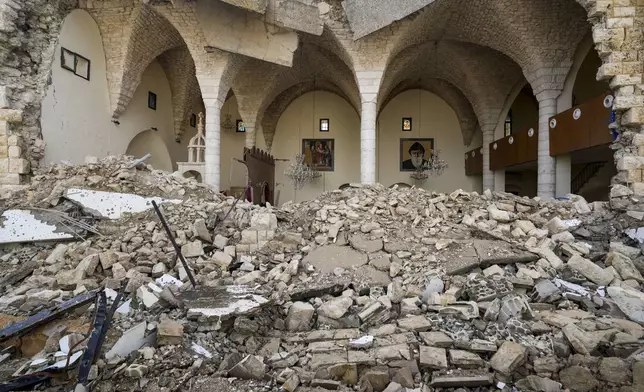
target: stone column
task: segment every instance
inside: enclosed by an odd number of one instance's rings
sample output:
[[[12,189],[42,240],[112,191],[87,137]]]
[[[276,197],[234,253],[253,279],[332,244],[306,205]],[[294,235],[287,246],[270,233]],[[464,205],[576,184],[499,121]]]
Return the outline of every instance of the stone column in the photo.
[[[246,127],[245,142],[245,147],[250,149],[254,147],[255,147],[256,143],[257,127],[255,120],[248,120],[244,119],[244,123]]]
[[[222,102],[217,99],[209,98],[204,100],[206,112],[205,123],[206,123],[205,146],[205,175],[204,182],[212,187],[216,192],[220,192],[220,178],[221,174],[220,155],[220,148],[221,136],[220,121]]]
[[[368,184],[374,184],[376,180],[377,154],[376,147],[377,109],[377,101],[379,88],[383,75],[383,70],[373,69],[356,71],[362,106],[361,113],[361,183]]]
[[[498,171],[494,171],[494,191],[499,192],[505,192],[506,190],[505,174],[506,174],[505,170],[496,170]]]
[[[557,97],[560,92],[553,90],[548,90],[540,92],[536,95],[539,105],[538,149],[538,168],[537,195],[542,198],[549,199],[555,197],[555,159],[549,155],[549,118],[557,114]]]
[[[495,174],[490,169],[490,145],[494,140],[494,134],[495,124],[486,126],[484,125],[481,126],[483,139],[483,187],[483,191],[488,190],[495,190]]]
[[[374,184],[376,181],[376,111],[376,104],[375,100],[370,102],[362,102],[361,125],[361,182],[365,184]]]
[[[570,153],[555,157],[555,197],[564,197],[571,193],[571,163],[572,165]],[[564,91],[557,100],[557,113],[560,113],[569,109],[572,108],[572,91],[566,92],[564,87]],[[572,90],[572,82],[571,84],[570,90]]]

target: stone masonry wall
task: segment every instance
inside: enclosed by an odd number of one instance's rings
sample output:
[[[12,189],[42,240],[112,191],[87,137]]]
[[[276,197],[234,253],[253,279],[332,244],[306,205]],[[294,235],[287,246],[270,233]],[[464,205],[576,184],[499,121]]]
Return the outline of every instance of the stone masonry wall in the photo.
[[[52,61],[57,57],[54,52],[60,27],[65,16],[76,4],[76,0],[0,0],[0,185],[19,185],[25,182],[31,167],[37,166],[44,152],[40,123],[41,104],[49,78]]]
[[[614,108],[617,114],[614,126],[619,129],[621,135],[614,145],[616,166],[619,173],[613,180],[615,184],[611,192],[611,204],[614,209],[644,211],[644,205],[641,201],[644,196],[644,136],[642,132],[644,124],[644,95],[642,81],[642,66],[644,59],[644,41],[642,31],[644,24],[644,2],[640,0],[591,0],[589,1],[579,1],[588,9],[593,28],[593,38],[598,52],[603,61],[597,75],[598,79],[609,80],[615,95]]]

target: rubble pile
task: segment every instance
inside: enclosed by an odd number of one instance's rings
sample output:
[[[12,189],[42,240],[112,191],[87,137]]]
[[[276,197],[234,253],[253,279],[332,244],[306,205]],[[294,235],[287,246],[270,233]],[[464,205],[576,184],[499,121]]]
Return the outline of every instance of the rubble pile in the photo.
[[[399,392],[443,390],[596,391],[636,391],[644,388],[644,295],[642,291],[644,260],[639,243],[625,234],[630,219],[611,211],[605,203],[589,203],[577,196],[561,201],[542,201],[486,191],[439,194],[411,188],[354,185],[303,203],[261,207],[213,193],[203,185],[120,158],[109,158],[79,166],[57,166],[4,204],[14,208],[63,206],[96,229],[80,238],[54,244],[35,242],[6,245],[0,259],[5,270],[0,301],[0,327],[81,295],[104,292],[110,305],[122,291],[101,353],[89,372],[88,381],[101,391],[149,388],[167,391],[187,387],[208,390],[346,390]],[[93,348],[84,335],[96,323],[97,305],[87,304],[34,329],[19,340],[10,335],[4,344],[15,348],[0,353],[0,378],[17,377],[43,370],[60,369],[73,376],[79,372],[72,365]],[[156,198],[172,232],[169,236],[151,206],[133,208],[132,194]],[[189,269],[175,256],[174,239]]]

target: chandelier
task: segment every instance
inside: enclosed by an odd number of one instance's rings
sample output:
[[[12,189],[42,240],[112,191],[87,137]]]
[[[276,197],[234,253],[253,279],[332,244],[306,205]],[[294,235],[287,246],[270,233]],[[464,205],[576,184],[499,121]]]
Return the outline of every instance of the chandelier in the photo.
[[[449,166],[446,161],[440,158],[440,150],[434,150],[431,155],[431,159],[416,169],[417,170],[410,174],[410,176],[413,179],[421,182],[427,180],[430,176],[434,177],[438,177],[442,175],[445,169]]]
[[[230,113],[226,113],[224,120],[221,124],[221,129],[224,131],[228,132],[232,132],[236,127],[234,123],[232,122]]]
[[[295,158],[295,162],[288,166],[284,173],[293,183],[296,190],[301,189],[305,185],[311,182],[316,178],[321,176],[321,173],[304,162],[305,158],[303,154],[297,154]]]

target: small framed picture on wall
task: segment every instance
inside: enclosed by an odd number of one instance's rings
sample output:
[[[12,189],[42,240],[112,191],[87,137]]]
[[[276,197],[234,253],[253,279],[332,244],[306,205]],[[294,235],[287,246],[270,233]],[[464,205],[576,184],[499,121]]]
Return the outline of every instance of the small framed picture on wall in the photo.
[[[412,131],[412,118],[410,117],[406,117],[402,118],[402,131]]]
[[[330,123],[328,118],[323,118],[321,119],[320,120],[320,132],[329,132],[330,128]]]
[[[190,126],[194,128],[195,127],[196,127],[197,118],[196,114],[192,113],[190,117]]]
[[[150,91],[149,90],[148,97],[148,107],[153,110],[156,110],[157,106],[157,95],[154,93]]]
[[[244,123],[243,120],[239,119],[237,120],[236,121],[236,132],[238,133],[242,133],[246,131],[246,128]]]

